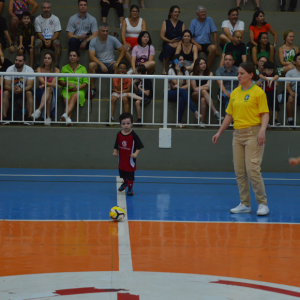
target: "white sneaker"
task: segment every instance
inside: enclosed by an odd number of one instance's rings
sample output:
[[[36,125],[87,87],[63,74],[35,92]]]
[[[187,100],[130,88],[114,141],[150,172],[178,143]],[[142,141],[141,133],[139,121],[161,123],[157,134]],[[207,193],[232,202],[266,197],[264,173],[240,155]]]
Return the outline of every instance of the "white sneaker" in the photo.
[[[217,120],[221,120],[219,119],[223,120],[224,118],[225,117],[221,117],[219,112],[217,110],[214,114],[214,115]]]
[[[71,118],[67,117],[66,124],[66,126],[72,126],[72,122]]]
[[[200,128],[206,128],[204,123],[203,122],[199,122]]]
[[[133,74],[133,69],[131,67],[127,73],[128,74]]]
[[[61,116],[60,121],[67,121],[67,117],[68,119],[67,114],[68,113],[65,113]]]
[[[267,205],[261,204],[258,205],[257,215],[259,216],[263,216],[268,214],[269,213],[269,209]]]
[[[41,111],[37,109],[36,111],[32,113],[31,117],[37,119],[41,116]]]
[[[251,208],[242,204],[241,202],[239,205],[239,206],[236,207],[230,210],[231,213],[239,214],[246,213],[251,213]]]
[[[51,125],[51,118],[46,118],[44,124],[44,125],[49,126]]]

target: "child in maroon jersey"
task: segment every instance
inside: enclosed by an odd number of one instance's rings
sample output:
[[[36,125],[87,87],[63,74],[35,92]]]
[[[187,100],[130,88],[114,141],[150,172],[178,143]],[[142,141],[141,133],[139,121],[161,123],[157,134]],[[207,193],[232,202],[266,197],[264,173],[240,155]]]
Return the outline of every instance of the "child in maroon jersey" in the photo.
[[[122,129],[117,135],[113,155],[119,158],[119,175],[124,180],[122,184],[118,190],[121,191],[125,190],[128,186],[127,196],[133,196],[133,190],[134,172],[136,169],[136,158],[140,151],[144,147],[141,141],[136,133],[132,130],[133,122],[133,116],[129,113],[124,113],[120,115],[119,119]]]

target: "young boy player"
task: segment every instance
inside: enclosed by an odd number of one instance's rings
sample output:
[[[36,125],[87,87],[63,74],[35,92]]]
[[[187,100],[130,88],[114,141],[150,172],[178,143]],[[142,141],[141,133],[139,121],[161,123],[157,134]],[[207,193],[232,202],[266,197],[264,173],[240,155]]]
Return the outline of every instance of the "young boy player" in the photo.
[[[133,122],[133,116],[129,113],[122,113],[119,118],[122,129],[117,135],[113,154],[115,157],[119,157],[119,175],[124,180],[122,184],[118,190],[121,191],[125,190],[127,186],[128,188],[127,193],[128,197],[133,195],[133,190],[134,172],[136,169],[136,158],[140,151],[144,146],[136,133],[132,130]]]

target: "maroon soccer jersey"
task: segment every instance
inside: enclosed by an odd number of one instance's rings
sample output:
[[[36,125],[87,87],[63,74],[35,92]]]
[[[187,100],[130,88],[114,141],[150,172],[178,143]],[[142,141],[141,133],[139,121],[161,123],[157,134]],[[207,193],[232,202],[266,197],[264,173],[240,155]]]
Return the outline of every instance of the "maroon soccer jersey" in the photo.
[[[145,147],[143,145],[137,134],[133,131],[131,131],[131,133],[127,135],[123,135],[121,131],[117,134],[117,136],[115,144],[114,149],[117,149],[119,152],[119,169],[125,171],[130,172],[134,172],[136,169],[136,159],[132,158],[130,155],[136,151],[141,149]]]

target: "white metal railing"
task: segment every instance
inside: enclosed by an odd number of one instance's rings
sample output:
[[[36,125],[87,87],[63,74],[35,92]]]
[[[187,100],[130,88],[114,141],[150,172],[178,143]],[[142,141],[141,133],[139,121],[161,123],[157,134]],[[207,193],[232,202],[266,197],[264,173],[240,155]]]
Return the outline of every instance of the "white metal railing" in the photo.
[[[191,82],[188,80],[195,80],[199,81],[199,88],[197,108],[199,115],[201,114],[200,96],[201,84],[201,80],[209,80],[210,89],[209,92],[210,99],[208,109],[208,122],[204,124],[207,126],[221,126],[221,119],[216,123],[211,123],[211,104],[213,91],[212,90],[212,82],[217,80],[221,81],[221,86],[224,81],[231,81],[231,86],[233,85],[233,81],[237,81],[237,77],[215,76],[189,76],[137,75],[133,74],[129,75],[111,74],[83,74],[79,76],[81,74],[51,73],[24,73],[20,76],[20,73],[6,73],[0,72],[1,80],[1,114],[0,121],[3,122],[3,96],[4,76],[11,76],[13,84],[15,76],[16,77],[35,77],[33,91],[33,95],[34,101],[33,106],[33,111],[37,109],[36,99],[37,77],[45,77],[45,99],[47,98],[47,78],[52,77],[67,77],[67,85],[71,77],[78,77],[77,88],[79,85],[79,77],[83,77],[88,78],[89,82],[88,90],[89,91],[91,78],[100,79],[97,87],[98,91],[98,108],[97,112],[90,112],[90,93],[88,92],[87,103],[88,112],[86,120],[82,120],[79,115],[80,114],[79,105],[79,94],[77,94],[76,113],[76,121],[73,117],[72,123],[77,124],[109,124],[111,111],[111,96],[112,92],[109,92],[108,116],[101,118],[101,104],[103,101],[107,102],[107,99],[102,98],[102,79],[109,78],[109,91],[112,91],[112,78],[121,78],[121,86],[123,86],[123,79],[127,78],[131,78],[133,84],[133,78],[142,79],[144,88],[144,78],[151,79],[153,83],[153,90],[152,111],[151,122],[144,122],[146,108],[144,108],[144,91],[142,94],[142,121],[141,125],[156,125],[165,127],[178,125],[178,121],[179,103],[178,99],[179,91],[179,80],[182,79]],[[168,122],[168,82],[172,79],[176,79],[178,83],[177,94],[177,103],[176,114],[173,118],[177,122]],[[160,121],[155,121],[155,112],[157,103],[156,99],[157,89],[157,80],[163,80],[163,114]],[[286,123],[286,86],[287,82],[299,82],[300,78],[280,78],[276,81],[284,82],[283,120],[282,127],[289,127]],[[51,124],[65,124],[58,115],[59,88],[58,80],[56,80],[55,117]],[[14,112],[15,96],[13,92],[9,110],[11,110],[11,123],[25,122],[24,113],[22,115],[22,120],[14,120]],[[182,125],[189,126],[201,126],[200,118],[197,119],[196,123],[190,122],[189,101],[186,110],[187,121]],[[272,126],[275,126],[275,114],[276,88],[275,83],[274,96]],[[294,127],[300,127],[300,125],[296,125],[297,119],[297,96],[295,102]],[[221,100],[218,105],[218,110],[221,116],[225,115],[223,111],[222,102]],[[23,89],[22,106],[24,110],[25,106],[25,89]],[[123,93],[121,91],[120,102],[120,113],[123,109],[122,98]],[[133,111],[134,104],[132,95],[130,103],[131,105],[131,115]],[[39,121],[34,118],[33,122],[39,124],[44,123],[44,121]],[[189,83],[188,92],[189,97],[191,97],[191,86]],[[90,121],[90,115],[94,117],[97,115],[96,121]],[[219,99],[222,99],[222,89],[219,90]],[[45,100],[44,113],[45,117],[47,106]],[[68,109],[68,100],[66,102],[66,112]],[[132,83],[131,88],[131,94],[134,92]],[[297,83],[295,93],[297,94]],[[119,124],[119,122],[115,122],[112,124]],[[67,91],[67,99],[68,99],[68,90]],[[75,115],[75,108],[73,112]]]

